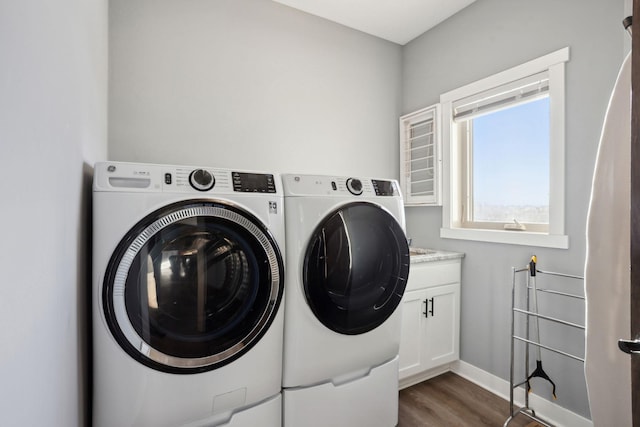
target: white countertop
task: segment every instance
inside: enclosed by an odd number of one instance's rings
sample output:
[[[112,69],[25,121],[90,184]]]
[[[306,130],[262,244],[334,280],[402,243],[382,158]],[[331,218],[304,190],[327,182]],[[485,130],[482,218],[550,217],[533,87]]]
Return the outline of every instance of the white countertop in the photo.
[[[459,258],[462,258],[466,255],[463,253],[431,249],[420,248],[410,247],[410,260],[411,264],[440,261]]]

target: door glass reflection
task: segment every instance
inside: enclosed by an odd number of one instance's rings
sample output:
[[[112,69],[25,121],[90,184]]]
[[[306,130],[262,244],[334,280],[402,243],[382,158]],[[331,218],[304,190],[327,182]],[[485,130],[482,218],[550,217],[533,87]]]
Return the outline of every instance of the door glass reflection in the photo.
[[[203,216],[179,221],[163,229],[146,242],[132,264],[125,289],[127,311],[133,326],[143,339],[154,348],[172,356],[187,357],[201,357],[233,345],[253,328],[269,299],[268,291],[260,288],[261,277],[270,281],[270,273],[263,260],[258,260],[257,256],[264,253],[253,236],[218,219],[214,221]]]

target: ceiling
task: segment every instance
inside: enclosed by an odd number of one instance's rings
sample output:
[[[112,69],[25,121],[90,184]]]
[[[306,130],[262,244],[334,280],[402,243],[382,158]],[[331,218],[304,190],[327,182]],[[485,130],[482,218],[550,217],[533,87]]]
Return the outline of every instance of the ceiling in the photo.
[[[464,8],[476,0],[272,0],[277,2],[349,27],[390,41],[401,45],[405,44]]]

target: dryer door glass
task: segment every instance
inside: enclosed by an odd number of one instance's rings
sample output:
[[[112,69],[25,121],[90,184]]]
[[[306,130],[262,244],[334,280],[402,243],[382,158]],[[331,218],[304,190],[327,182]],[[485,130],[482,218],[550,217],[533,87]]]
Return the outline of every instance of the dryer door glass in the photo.
[[[365,203],[353,203],[344,206],[332,213],[322,221],[313,234],[305,256],[303,275],[304,289],[308,303],[317,318],[328,328],[343,334],[360,334],[372,330],[381,324],[392,314],[399,304],[406,286],[409,268],[409,250],[404,232],[392,215],[376,205]]]
[[[248,350],[267,330],[276,312],[282,296],[283,281],[281,257],[276,245],[260,221],[245,212],[221,204],[203,203],[171,207],[146,218],[124,238],[108,270],[104,290],[105,313],[114,334],[128,352],[151,367],[165,371],[182,373],[209,370],[235,359]]]

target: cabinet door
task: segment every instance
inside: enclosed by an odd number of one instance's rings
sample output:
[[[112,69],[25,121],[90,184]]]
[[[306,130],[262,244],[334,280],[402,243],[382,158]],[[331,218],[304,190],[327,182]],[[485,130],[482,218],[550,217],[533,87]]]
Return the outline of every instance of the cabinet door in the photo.
[[[424,341],[423,337],[424,333],[424,304],[426,293],[425,289],[407,292],[403,295],[402,312],[402,324],[400,345],[399,352],[399,378],[401,379],[423,371],[422,365],[424,349]]]
[[[452,284],[425,289],[426,313],[424,320],[425,329],[424,334],[425,339],[422,366],[423,371],[459,359],[459,300],[460,284]]]

